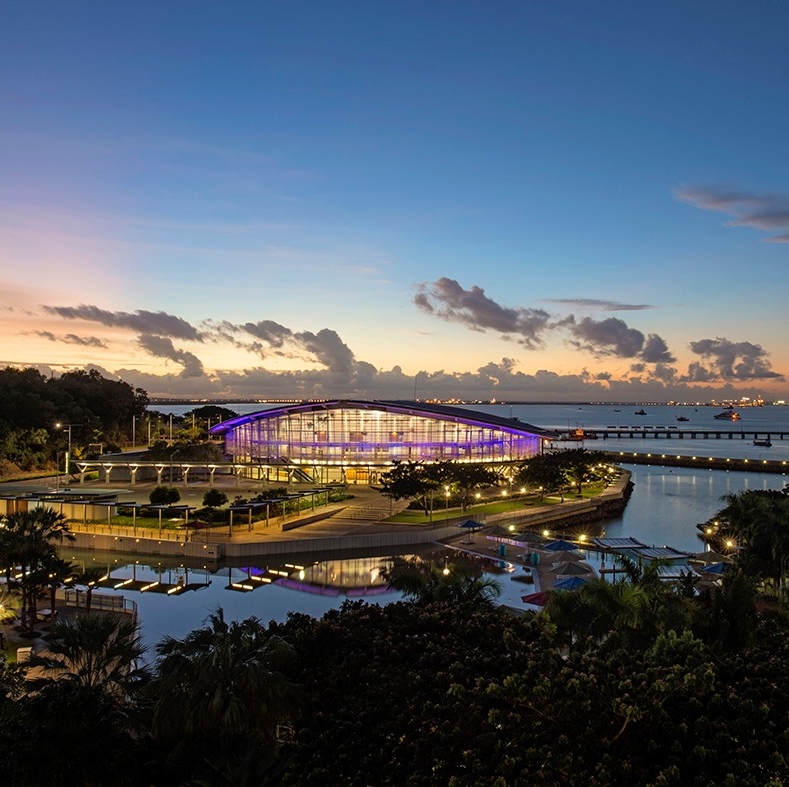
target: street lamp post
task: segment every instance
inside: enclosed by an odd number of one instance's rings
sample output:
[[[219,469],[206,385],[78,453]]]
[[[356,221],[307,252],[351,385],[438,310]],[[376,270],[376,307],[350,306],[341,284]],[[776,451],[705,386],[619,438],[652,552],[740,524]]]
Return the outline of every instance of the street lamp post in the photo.
[[[72,426],[77,426],[80,424],[70,424],[56,423],[55,426],[59,429],[63,429],[67,430],[68,440],[68,447],[65,459],[65,473],[68,481],[70,474],[70,457],[72,449]]]

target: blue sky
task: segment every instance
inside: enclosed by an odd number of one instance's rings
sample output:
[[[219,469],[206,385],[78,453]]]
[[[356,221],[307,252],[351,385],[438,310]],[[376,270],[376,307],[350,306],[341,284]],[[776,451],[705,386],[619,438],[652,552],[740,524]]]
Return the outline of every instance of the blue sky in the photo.
[[[387,398],[428,397],[513,400],[701,400],[739,394],[788,399],[787,267],[789,202],[786,162],[789,6],[782,3],[482,2],[317,2],[52,2],[17,4],[5,11],[0,37],[0,364],[34,365],[48,372],[93,367],[160,395],[223,397],[345,396]]]

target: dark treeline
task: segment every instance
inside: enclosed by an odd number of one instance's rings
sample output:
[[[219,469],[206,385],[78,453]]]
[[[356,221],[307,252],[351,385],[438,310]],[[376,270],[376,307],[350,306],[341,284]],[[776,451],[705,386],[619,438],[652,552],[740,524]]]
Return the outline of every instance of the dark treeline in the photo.
[[[97,370],[67,372],[58,377],[46,377],[33,368],[21,369],[7,367],[0,370],[0,477],[11,477],[21,473],[54,469],[56,462],[62,470],[66,451],[71,448],[70,459],[94,458],[103,453],[115,453],[133,444],[147,446],[151,452],[150,459],[169,458],[175,446],[181,449],[180,458],[194,460],[213,460],[222,456],[216,446],[206,444],[209,426],[237,414],[218,405],[202,405],[181,416],[172,416],[148,409],[149,399],[147,392],[122,381],[104,378]]]
[[[57,453],[68,449],[68,425],[71,425],[72,453],[105,450],[126,442],[132,430],[134,418],[140,418],[145,414],[148,401],[147,393],[119,380],[109,380],[94,370],[67,372],[58,377],[47,378],[32,368],[22,370],[9,367],[0,370],[0,463],[0,474],[7,475],[17,470],[39,469],[55,462]]]
[[[425,570],[424,592],[411,583],[408,600],[382,607],[353,601],[319,619],[294,613],[283,623],[227,622],[220,610],[182,640],[167,638],[158,644],[149,669],[124,670],[118,667],[140,653],[133,629],[116,630],[96,613],[53,624],[49,640],[52,657],[32,663],[49,667],[53,676],[23,688],[14,668],[0,669],[0,769],[10,785],[176,785],[511,785],[781,785],[789,776],[785,754],[789,749],[789,626],[780,612],[757,611],[753,582],[737,569],[724,576],[722,585],[698,597],[686,585],[667,586],[646,570],[614,584],[601,581],[589,593],[556,594],[564,600],[539,615],[516,616],[492,603],[489,589],[475,577],[452,577],[459,568],[453,564],[448,575],[432,566]]]

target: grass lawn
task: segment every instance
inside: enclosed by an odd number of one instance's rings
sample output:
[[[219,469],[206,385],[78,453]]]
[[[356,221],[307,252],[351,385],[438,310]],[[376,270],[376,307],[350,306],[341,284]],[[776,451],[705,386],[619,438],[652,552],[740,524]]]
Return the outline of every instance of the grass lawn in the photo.
[[[471,519],[485,515],[497,514],[514,511],[524,511],[537,507],[561,505],[562,501],[560,496],[546,495],[542,500],[534,496],[507,498],[493,498],[488,501],[478,501],[464,511],[458,508],[451,508],[447,510],[438,507],[433,509],[432,524],[440,524],[447,519],[456,519],[462,516]],[[407,509],[383,521],[394,523],[420,525],[431,524],[431,519],[421,510]],[[585,499],[596,498],[605,488],[602,482],[587,483],[583,488],[581,497]],[[570,502],[579,499],[574,491],[566,491],[564,502]]]

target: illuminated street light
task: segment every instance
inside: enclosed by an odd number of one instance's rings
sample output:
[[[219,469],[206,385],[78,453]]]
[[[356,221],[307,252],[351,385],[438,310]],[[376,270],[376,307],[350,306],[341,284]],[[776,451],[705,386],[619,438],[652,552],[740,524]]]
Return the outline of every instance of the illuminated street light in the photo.
[[[58,429],[63,429],[67,430],[68,440],[68,447],[65,459],[65,472],[68,480],[70,472],[70,458],[72,450],[72,426],[80,426],[80,424],[66,424],[57,422],[54,426]]]

